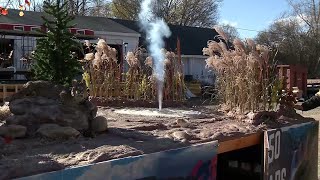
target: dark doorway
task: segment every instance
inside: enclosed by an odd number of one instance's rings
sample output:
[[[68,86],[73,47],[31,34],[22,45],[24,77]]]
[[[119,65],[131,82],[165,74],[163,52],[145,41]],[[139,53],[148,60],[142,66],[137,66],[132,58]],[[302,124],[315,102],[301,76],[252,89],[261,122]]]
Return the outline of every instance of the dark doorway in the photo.
[[[0,38],[0,68],[8,68],[6,67],[14,66],[14,56],[13,58],[14,52],[14,41],[15,40],[11,39]],[[10,72],[6,73],[1,73],[0,78],[2,80],[9,80],[13,78],[14,74]]]
[[[11,66],[13,66],[13,54],[14,40],[12,39],[7,39],[1,38],[0,41],[0,62],[1,68],[5,68]]]
[[[254,146],[238,150],[221,154],[218,155],[217,178],[217,180],[233,180],[237,179],[252,180],[257,180],[262,179],[263,175],[263,173],[262,150],[261,145],[258,145]]]

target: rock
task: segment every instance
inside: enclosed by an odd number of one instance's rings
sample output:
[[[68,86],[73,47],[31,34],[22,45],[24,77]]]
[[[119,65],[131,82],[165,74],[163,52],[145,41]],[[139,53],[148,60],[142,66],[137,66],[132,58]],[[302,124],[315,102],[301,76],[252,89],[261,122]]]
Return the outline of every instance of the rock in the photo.
[[[6,126],[1,126],[0,129],[0,136],[15,138],[21,138],[26,136],[27,128],[23,126],[19,125],[10,125]]]
[[[250,112],[247,114],[247,116],[250,120],[254,120],[254,119],[256,115],[256,113]]]
[[[20,90],[19,92],[11,96],[9,99],[10,102],[16,99],[22,99],[26,97],[42,97],[50,99],[59,99],[61,91],[65,90],[66,88],[60,85],[56,85],[50,82],[46,81],[29,81],[28,83],[24,84],[24,85]]]
[[[184,131],[177,131],[175,132],[171,135],[175,138],[173,139],[181,140],[185,140],[183,139],[187,140],[190,140],[191,139],[191,135]]]
[[[210,130],[207,129],[199,133],[199,137],[203,138],[206,139],[204,138],[208,138],[213,135],[214,135],[214,132]]]
[[[191,123],[188,121],[184,119],[177,119],[176,122],[177,125],[183,128],[186,128],[191,126]]]
[[[98,116],[94,118],[92,122],[92,130],[95,132],[102,132],[107,131],[108,127],[108,121],[105,117],[101,116]]]
[[[44,81],[36,81],[32,82],[29,82],[23,86],[22,90],[10,98],[9,107],[13,115],[6,119],[6,124],[22,125],[27,127],[27,134],[33,136],[41,124],[56,124],[64,127],[68,126],[80,131],[88,130],[89,126],[89,122],[92,122],[97,113],[97,107],[85,97],[87,95],[82,95],[81,87],[80,83],[74,83],[74,87],[69,91],[62,86],[52,84],[52,83]],[[106,129],[106,125],[98,128]],[[82,90],[86,90],[83,87]]]
[[[226,115],[231,118],[234,118],[235,117],[235,113],[233,111],[229,111]]]
[[[37,131],[37,133],[44,137],[46,137],[52,139],[64,139],[75,138],[79,136],[80,134],[80,132],[75,129],[71,127],[62,127],[56,124],[44,124],[40,126],[40,127]]]
[[[27,119],[31,116],[25,115],[13,115],[11,116],[10,116],[5,120],[7,125],[24,125],[24,126],[28,124],[26,123],[32,119]]]
[[[28,108],[31,108],[31,103],[30,99],[26,98],[27,99],[18,99],[11,101],[9,105],[10,109],[11,112],[16,115],[21,115],[25,114],[28,110]]]
[[[247,117],[244,115],[238,115],[237,118],[239,120],[245,120]]]
[[[0,149],[1,147],[2,149],[5,144],[5,139],[1,137],[0,138]]]
[[[210,138],[213,139],[217,139],[222,136],[223,136],[223,133],[221,132],[217,132],[213,134]]]
[[[0,107],[0,121],[2,121],[9,117],[11,114],[10,109],[8,105],[9,104],[4,104],[4,105]]]

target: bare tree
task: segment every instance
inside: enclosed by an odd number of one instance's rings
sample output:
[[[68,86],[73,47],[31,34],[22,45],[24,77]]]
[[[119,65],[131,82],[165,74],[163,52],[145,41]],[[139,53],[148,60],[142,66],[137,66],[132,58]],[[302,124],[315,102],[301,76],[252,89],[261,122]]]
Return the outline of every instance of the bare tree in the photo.
[[[142,1],[143,0],[113,0],[111,6],[112,11],[112,15],[117,18],[129,20],[136,20],[138,19],[139,9],[140,8],[139,6]]]
[[[221,28],[223,31],[228,37],[231,42],[235,39],[238,38],[239,38],[239,34],[236,28],[235,27],[228,24],[223,24],[222,23]]]
[[[301,20],[296,18],[289,18],[287,17],[275,22],[265,31],[258,34],[256,40],[260,44],[264,44],[269,46],[273,46],[279,49],[279,52],[276,58],[280,63],[285,64],[298,64],[308,67],[309,77],[315,77],[319,76],[319,55],[318,51],[319,45],[318,40],[313,36],[311,34],[309,30],[304,27],[306,26],[301,24]]]
[[[320,1],[318,0],[287,0],[288,4],[291,6],[292,10],[292,15],[294,15],[298,17],[307,25],[309,33],[319,36],[320,22]]]
[[[39,12],[43,11],[43,1],[35,1],[37,0],[30,1],[30,6],[26,5],[24,0],[6,0],[0,5],[3,5],[4,8],[19,9],[20,4],[21,5],[24,5],[26,9],[26,10],[33,11],[41,11]],[[54,0],[47,0],[45,1],[51,2]]]
[[[320,0],[287,0],[292,10],[292,15],[298,17],[304,23],[303,26],[304,34],[304,39],[307,43],[309,52],[308,56],[309,56],[308,62],[311,66],[308,68],[312,68],[308,71],[313,75],[318,76],[320,76],[320,50],[319,52],[320,46]]]
[[[110,3],[104,0],[92,0],[90,5],[88,13],[90,13],[87,15],[93,16],[110,17],[111,15],[111,8]]]
[[[157,0],[153,9],[154,13],[165,20],[166,22],[177,25],[191,26],[210,27],[215,24],[218,18],[218,9],[219,5],[222,0],[161,0]],[[118,18],[132,20],[137,20],[138,15],[140,8],[140,4],[143,0],[113,0],[111,7],[113,16]]]

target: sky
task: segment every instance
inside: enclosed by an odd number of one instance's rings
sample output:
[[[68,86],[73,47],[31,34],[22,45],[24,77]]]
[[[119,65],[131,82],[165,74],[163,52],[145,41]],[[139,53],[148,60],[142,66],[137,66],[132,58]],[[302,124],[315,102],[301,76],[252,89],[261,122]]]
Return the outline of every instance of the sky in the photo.
[[[252,31],[240,30],[243,29],[247,29],[260,31],[265,29],[276,19],[280,17],[283,12],[289,10],[289,7],[286,0],[223,0],[220,9],[220,14],[219,23],[224,23],[229,24],[237,28],[241,38],[254,38],[258,32]]]

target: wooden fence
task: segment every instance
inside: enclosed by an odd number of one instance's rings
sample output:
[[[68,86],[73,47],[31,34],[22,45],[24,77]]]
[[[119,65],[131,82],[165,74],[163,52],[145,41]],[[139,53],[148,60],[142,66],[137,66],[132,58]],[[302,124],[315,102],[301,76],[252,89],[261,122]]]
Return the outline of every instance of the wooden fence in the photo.
[[[23,84],[0,84],[0,100],[1,98],[4,103],[5,99],[6,98],[16,93],[22,88]]]

